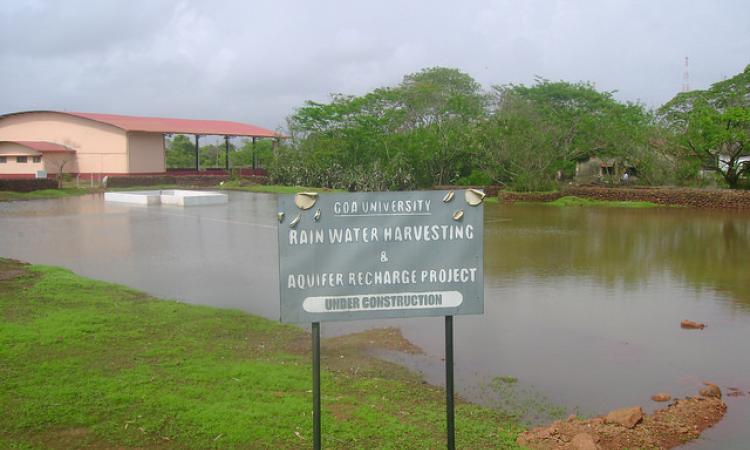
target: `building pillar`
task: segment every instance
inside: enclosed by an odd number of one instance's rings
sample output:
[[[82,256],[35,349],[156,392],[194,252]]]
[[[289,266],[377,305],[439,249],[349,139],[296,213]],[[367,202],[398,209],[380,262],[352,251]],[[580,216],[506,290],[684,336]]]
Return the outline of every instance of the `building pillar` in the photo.
[[[200,136],[196,134],[195,137],[195,168],[197,174],[199,171],[199,138]]]
[[[227,172],[229,172],[230,168],[229,159],[230,152],[229,141],[229,136],[224,136],[225,140],[225,151],[226,155],[225,166]]]
[[[252,137],[252,161],[253,175],[255,175],[256,163],[256,137]]]

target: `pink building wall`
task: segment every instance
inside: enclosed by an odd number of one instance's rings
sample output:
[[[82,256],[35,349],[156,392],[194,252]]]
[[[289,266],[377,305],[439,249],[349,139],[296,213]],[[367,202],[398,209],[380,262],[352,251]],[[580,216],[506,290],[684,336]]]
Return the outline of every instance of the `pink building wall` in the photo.
[[[98,174],[161,173],[165,172],[164,136],[160,133],[127,132],[114,126],[62,113],[48,112],[29,112],[24,114],[9,115],[0,119],[0,141],[45,141],[60,144],[75,150],[74,164],[67,163],[64,171],[69,173]],[[15,167],[11,170],[29,170],[23,173],[35,173],[29,162],[29,167]],[[57,164],[63,156],[59,155],[50,158],[50,164]],[[51,174],[58,171],[39,166],[39,170],[44,168]],[[4,169],[0,166],[0,175],[7,172],[9,165]]]
[[[156,133],[128,132],[128,155],[129,173],[135,174],[142,173],[166,172],[166,165],[164,147],[164,136]]]

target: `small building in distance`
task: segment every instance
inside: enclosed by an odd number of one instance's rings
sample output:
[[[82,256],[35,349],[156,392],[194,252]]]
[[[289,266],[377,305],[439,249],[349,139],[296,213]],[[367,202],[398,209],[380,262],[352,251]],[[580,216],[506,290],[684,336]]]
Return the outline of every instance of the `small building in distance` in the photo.
[[[587,183],[611,180],[627,180],[631,177],[638,175],[637,168],[628,162],[618,158],[608,158],[593,156],[587,156],[576,161],[575,172],[575,180],[579,183]]]
[[[46,178],[46,174],[77,173],[75,151],[62,145],[41,141],[0,141],[0,177],[7,178],[25,178],[31,176],[39,178]]]
[[[207,135],[224,136],[227,142],[232,137],[266,138],[279,139],[279,134],[270,130],[248,124],[226,121],[144,117],[107,114],[46,111],[31,111],[0,115],[0,178],[33,178],[45,174],[54,175],[65,173],[90,177],[162,174],[166,172],[166,143],[165,136],[173,134],[195,135],[196,147],[196,173],[198,169],[198,137]]]

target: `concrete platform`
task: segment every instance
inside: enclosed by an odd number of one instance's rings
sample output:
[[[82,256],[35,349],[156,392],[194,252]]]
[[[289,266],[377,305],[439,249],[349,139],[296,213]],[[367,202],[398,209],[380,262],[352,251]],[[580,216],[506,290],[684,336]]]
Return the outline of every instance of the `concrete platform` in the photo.
[[[161,191],[139,191],[117,192],[104,192],[105,201],[114,202],[118,202],[135,204],[152,205],[161,203]]]
[[[151,191],[105,192],[105,201],[146,205],[156,205],[161,204],[183,206],[212,205],[217,204],[224,204],[228,203],[228,196],[222,193],[210,191],[172,190],[155,190]]]

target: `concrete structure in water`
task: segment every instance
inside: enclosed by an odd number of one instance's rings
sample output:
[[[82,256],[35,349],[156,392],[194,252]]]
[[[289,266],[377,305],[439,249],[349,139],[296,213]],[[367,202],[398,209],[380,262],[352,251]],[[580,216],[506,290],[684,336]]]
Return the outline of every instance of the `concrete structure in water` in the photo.
[[[151,190],[145,191],[105,192],[105,201],[146,205],[153,205],[164,204],[182,206],[198,206],[220,204],[224,204],[228,202],[228,196],[222,193],[209,191],[175,190]]]
[[[31,111],[0,115],[0,178],[32,178],[43,175],[43,171],[51,175],[66,173],[77,175],[101,177],[105,176],[161,174],[166,172],[165,136],[173,134],[190,134],[195,136],[195,171],[199,170],[198,157],[199,137],[209,135],[224,136],[228,155],[230,137],[264,138],[279,139],[279,134],[270,130],[247,124],[225,121],[142,117],[106,114],[45,111]]]

